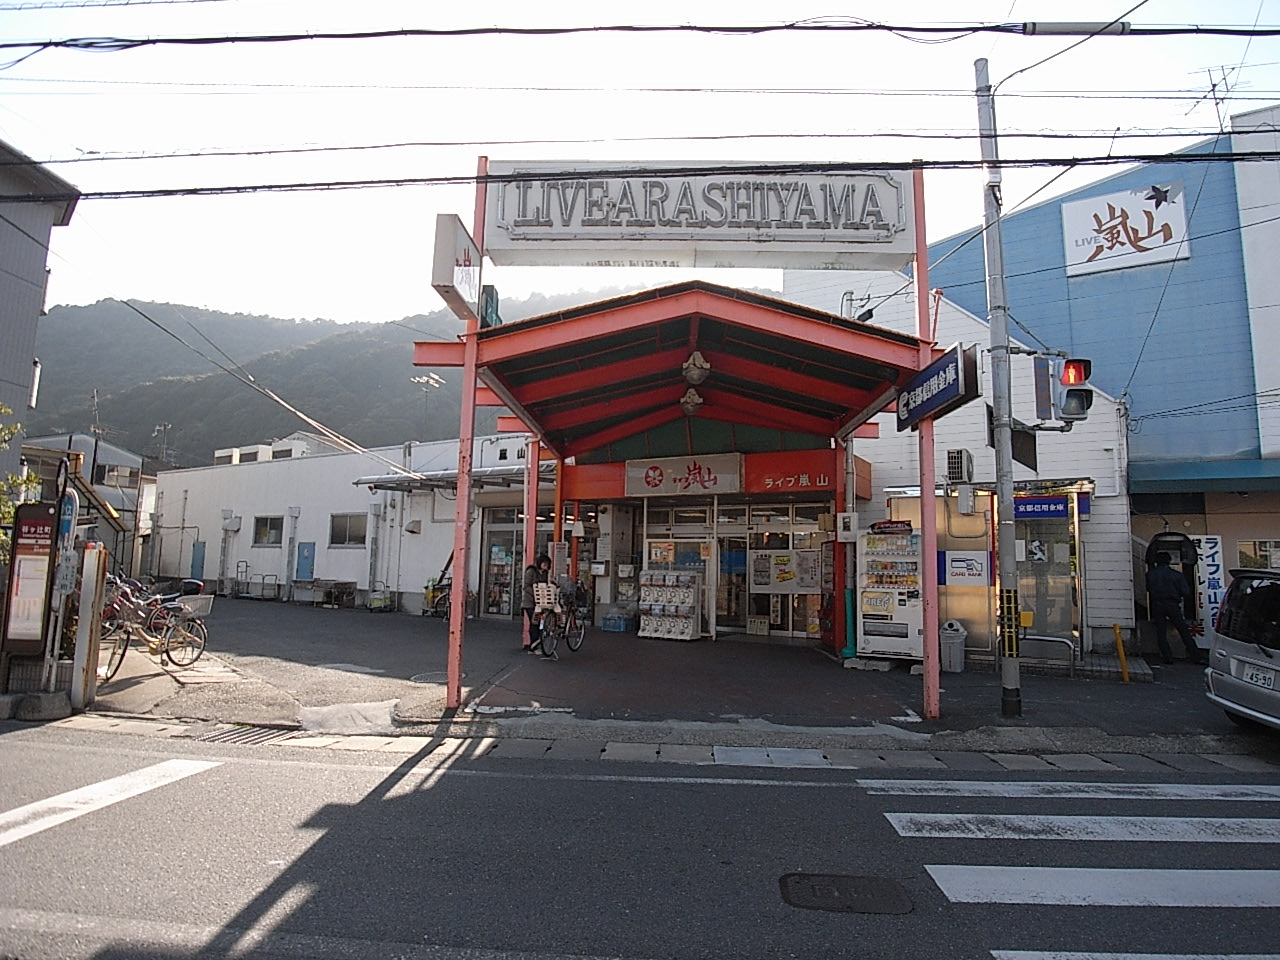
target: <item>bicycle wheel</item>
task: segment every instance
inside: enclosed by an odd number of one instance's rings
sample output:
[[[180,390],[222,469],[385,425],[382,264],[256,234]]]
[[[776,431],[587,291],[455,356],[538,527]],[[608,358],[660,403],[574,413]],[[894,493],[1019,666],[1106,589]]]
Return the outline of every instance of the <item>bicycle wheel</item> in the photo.
[[[97,674],[99,682],[106,682],[111,680],[119,670],[128,648],[130,639],[127,630],[119,629],[117,624],[117,631],[110,637],[104,636],[100,638],[98,667]]]
[[[549,658],[554,657],[559,636],[563,629],[558,617],[553,614],[549,614],[544,618],[542,628],[539,633],[539,643],[542,655]]]
[[[176,667],[188,667],[195,663],[203,652],[207,638],[207,631],[202,621],[198,619],[184,620],[174,619],[165,631],[163,642],[164,656]]]
[[[450,616],[450,593],[446,592],[438,596],[435,600],[433,608],[434,616],[448,621]]]
[[[569,615],[565,628],[566,642],[569,649],[576,652],[581,648],[585,634],[585,621],[580,620],[576,612]]]
[[[150,636],[154,638],[162,636],[172,620],[172,613],[163,606],[156,606],[149,611],[143,624],[144,631]]]

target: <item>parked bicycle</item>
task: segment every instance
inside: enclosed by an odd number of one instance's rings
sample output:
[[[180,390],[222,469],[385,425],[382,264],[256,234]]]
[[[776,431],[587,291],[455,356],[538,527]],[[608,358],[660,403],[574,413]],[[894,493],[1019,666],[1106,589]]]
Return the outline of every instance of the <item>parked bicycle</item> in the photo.
[[[163,658],[176,667],[188,667],[198,660],[207,642],[207,630],[201,618],[211,611],[213,596],[196,593],[150,594],[136,581],[122,580],[108,574],[106,599],[104,603],[103,628],[99,643],[98,677],[100,682],[110,681],[118,672],[135,634],[145,641],[151,654]],[[199,581],[184,581],[183,588],[190,591],[204,589]]]

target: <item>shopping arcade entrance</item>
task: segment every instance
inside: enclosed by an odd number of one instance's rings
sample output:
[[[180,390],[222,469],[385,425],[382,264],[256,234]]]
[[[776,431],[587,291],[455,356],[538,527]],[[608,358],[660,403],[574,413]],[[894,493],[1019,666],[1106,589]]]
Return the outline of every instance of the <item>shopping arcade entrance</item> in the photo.
[[[626,461],[642,458],[827,451],[832,458],[832,504],[845,505],[852,471],[834,440],[844,440],[893,401],[898,388],[940,354],[913,337],[758,294],[694,280],[478,331],[475,344],[477,377],[486,388],[479,401],[507,407],[515,416],[506,425],[531,434],[560,461],[555,516],[563,517],[565,501],[599,501],[624,496]],[[416,343],[415,366],[462,366],[462,344]],[[709,368],[705,380],[693,385],[685,370],[696,353]],[[844,551],[837,551],[836,583],[845,583]],[[838,605],[838,631],[843,633],[844,606]]]

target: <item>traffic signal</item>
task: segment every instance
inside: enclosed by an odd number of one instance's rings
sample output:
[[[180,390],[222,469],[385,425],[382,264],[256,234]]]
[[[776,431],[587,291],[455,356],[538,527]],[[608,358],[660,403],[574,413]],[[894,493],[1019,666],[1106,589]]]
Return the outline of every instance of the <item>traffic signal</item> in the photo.
[[[1054,364],[1056,376],[1051,379],[1053,419],[1068,422],[1080,421],[1086,419],[1093,401],[1093,391],[1088,382],[1091,372],[1091,360],[1078,358],[1056,359]]]

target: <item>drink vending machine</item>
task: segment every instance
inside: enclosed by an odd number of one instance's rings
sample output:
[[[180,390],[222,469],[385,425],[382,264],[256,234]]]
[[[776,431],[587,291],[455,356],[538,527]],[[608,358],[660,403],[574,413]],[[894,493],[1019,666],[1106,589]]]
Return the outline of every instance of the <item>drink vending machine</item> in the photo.
[[[858,587],[857,650],[858,656],[879,656],[923,659],[923,588],[921,558],[921,534],[913,530],[910,521],[885,521],[859,533],[857,553]]]

